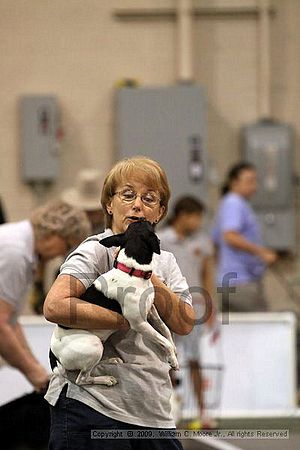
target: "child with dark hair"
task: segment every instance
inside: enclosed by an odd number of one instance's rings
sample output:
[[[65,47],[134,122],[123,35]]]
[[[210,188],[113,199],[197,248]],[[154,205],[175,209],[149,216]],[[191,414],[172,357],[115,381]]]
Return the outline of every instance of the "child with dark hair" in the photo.
[[[168,222],[168,226],[163,229],[159,232],[159,236],[162,248],[173,253],[183,274],[186,278],[192,294],[194,308],[197,314],[197,321],[192,332],[188,336],[180,337],[176,336],[176,343],[182,346],[184,358],[189,368],[191,378],[199,409],[199,417],[190,423],[191,428],[209,428],[213,425],[212,421],[204,417],[205,409],[203,393],[203,382],[201,374],[201,357],[199,353],[200,330],[205,323],[212,327],[215,320],[215,310],[212,299],[213,287],[213,279],[212,258],[213,250],[211,241],[204,231],[201,230],[203,217],[205,206],[201,201],[191,196],[185,196],[178,199],[174,205],[172,214]]]

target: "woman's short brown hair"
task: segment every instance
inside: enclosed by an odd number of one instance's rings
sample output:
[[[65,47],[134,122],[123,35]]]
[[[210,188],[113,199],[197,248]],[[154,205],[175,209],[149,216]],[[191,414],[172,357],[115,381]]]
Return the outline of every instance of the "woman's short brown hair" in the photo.
[[[108,227],[112,227],[112,216],[108,214],[107,209],[108,204],[115,193],[117,188],[120,184],[125,183],[132,179],[136,180],[140,180],[150,188],[159,192],[160,198],[160,206],[164,206],[164,211],[161,220],[167,213],[170,196],[170,189],[166,174],[163,168],[159,164],[159,163],[145,156],[135,156],[135,157],[123,159],[115,164],[105,178],[101,196],[101,202],[105,216],[106,224]]]
[[[43,206],[39,207],[31,214],[30,219],[37,239],[43,239],[54,234],[59,236],[65,240],[71,247],[79,244],[91,234],[91,225],[85,212],[66,203],[61,200],[53,200]]]

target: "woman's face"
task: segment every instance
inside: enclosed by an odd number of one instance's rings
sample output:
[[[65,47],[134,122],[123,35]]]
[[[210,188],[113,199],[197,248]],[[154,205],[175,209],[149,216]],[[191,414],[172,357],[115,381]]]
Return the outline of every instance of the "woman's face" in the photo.
[[[150,188],[150,187],[139,181],[132,181],[128,182],[125,182],[117,186],[116,192],[107,205],[107,212],[112,215],[112,230],[115,234],[122,233],[126,230],[129,224],[137,220],[144,219],[152,223],[156,223],[159,221],[163,214],[165,207],[160,205],[160,197],[159,192]],[[133,198],[136,194],[137,194],[135,199]]]
[[[231,190],[239,194],[247,199],[248,199],[254,195],[257,190],[257,174],[255,170],[250,169],[249,169],[242,170],[237,179],[232,182],[232,188]]]
[[[56,234],[52,234],[48,236],[37,240],[36,245],[36,252],[40,255],[42,260],[47,261],[56,257],[61,256],[65,256],[70,249],[68,245],[67,240],[61,237]]]

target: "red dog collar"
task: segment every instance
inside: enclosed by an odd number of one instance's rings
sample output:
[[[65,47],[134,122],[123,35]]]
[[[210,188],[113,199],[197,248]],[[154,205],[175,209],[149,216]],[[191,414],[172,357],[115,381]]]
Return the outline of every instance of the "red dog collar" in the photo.
[[[114,265],[113,263],[114,268],[116,268],[130,275],[130,276],[134,276],[145,279],[150,279],[151,275],[152,275],[152,271],[144,271],[137,269],[131,268],[121,263],[116,260],[114,260]]]

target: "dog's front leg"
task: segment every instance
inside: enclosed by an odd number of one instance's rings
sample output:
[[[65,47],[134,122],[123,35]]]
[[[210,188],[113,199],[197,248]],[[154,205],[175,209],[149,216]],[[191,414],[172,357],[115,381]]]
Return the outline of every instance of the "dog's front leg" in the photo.
[[[159,315],[159,314],[154,304],[153,304],[150,310],[148,317],[148,319],[156,330],[158,331],[171,342],[174,346],[175,348],[175,344],[171,333],[168,327],[167,326],[163,321]],[[176,352],[176,347],[175,350]]]
[[[94,366],[92,369],[87,371],[83,370],[80,371],[76,379],[75,383],[78,385],[89,385],[93,384],[110,386],[117,384],[117,379],[114,377],[109,375],[97,376],[93,376],[92,377],[91,372],[94,368]]]
[[[167,339],[163,336],[157,331],[147,322],[141,320],[139,321],[135,320],[131,321],[129,318],[128,320],[130,324],[131,328],[145,336],[151,341],[162,346],[165,350],[167,354],[167,360],[171,367],[175,370],[179,370],[179,366],[177,358],[174,344]]]

